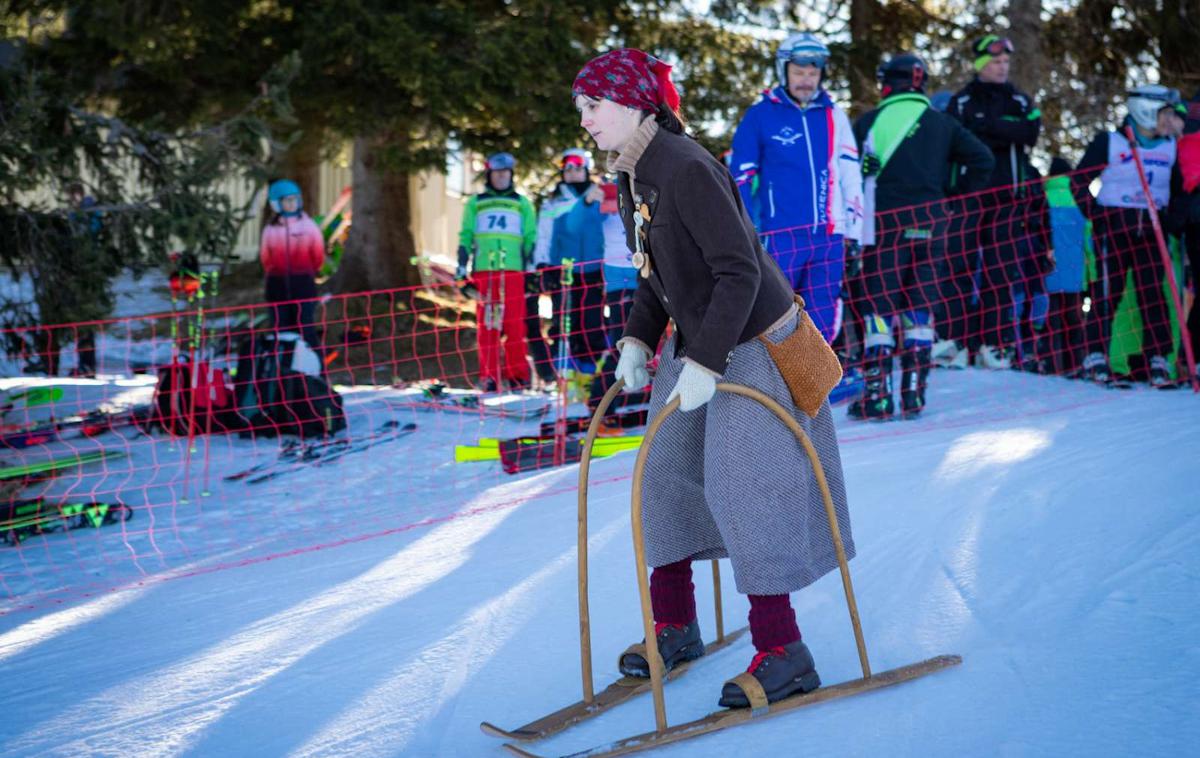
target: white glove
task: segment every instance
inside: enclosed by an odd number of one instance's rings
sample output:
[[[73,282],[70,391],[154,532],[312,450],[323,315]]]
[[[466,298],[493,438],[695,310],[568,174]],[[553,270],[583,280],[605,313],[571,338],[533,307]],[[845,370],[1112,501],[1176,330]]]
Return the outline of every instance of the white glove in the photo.
[[[686,361],[674,388],[667,399],[668,404],[674,397],[680,397],[680,411],[689,411],[699,408],[712,399],[716,390],[716,379],[712,374],[695,364]]]
[[[619,360],[615,370],[616,378],[624,380],[624,392],[631,392],[639,391],[649,384],[650,378],[646,365],[649,358],[645,350],[637,345],[627,342],[621,349]]]

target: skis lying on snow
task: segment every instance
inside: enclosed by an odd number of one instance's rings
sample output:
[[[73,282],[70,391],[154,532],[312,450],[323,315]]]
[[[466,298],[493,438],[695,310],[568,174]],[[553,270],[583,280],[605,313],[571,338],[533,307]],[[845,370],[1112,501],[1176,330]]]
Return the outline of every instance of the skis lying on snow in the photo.
[[[46,478],[66,469],[86,464],[123,456],[123,451],[115,450],[99,449],[47,460],[16,466],[0,468],[0,481],[19,479]]]
[[[402,424],[390,419],[365,437],[351,438],[344,437],[304,442],[286,442],[278,458],[223,477],[228,481],[246,480],[248,484],[256,484],[315,466],[325,465],[343,457],[410,434],[418,428],[415,423]]]
[[[28,389],[5,393],[4,397],[0,401],[0,414],[6,413],[16,408],[19,403],[26,408],[57,402],[65,395],[62,387],[34,387]]]
[[[500,446],[506,443],[514,443],[524,445],[540,445],[555,441],[553,435],[535,437],[521,437],[508,440],[501,440],[494,438],[480,438],[478,445],[456,445],[455,458],[457,462],[495,461],[501,459]],[[642,435],[615,436],[599,437],[593,443],[593,457],[606,457],[621,451],[639,447],[643,439]]]
[[[855,695],[908,681],[961,663],[961,657],[956,655],[942,655],[917,663],[828,687],[823,687],[806,694],[797,694],[771,704],[760,711],[749,708],[719,710],[699,719],[671,726],[661,732],[650,732],[625,738],[583,751],[569,754],[564,758],[573,758],[623,755],[650,749],[789,712],[811,705]],[[535,754],[513,744],[505,744],[505,748],[515,755],[536,758]]]
[[[385,400],[390,407],[420,410],[472,413],[516,420],[532,420],[545,416],[551,408],[552,399],[543,395],[516,392],[510,393],[482,393],[474,391],[452,389],[438,383],[420,385],[420,394],[411,394]]]
[[[629,429],[644,426],[648,423],[648,408],[639,408],[622,411],[605,416],[602,420],[605,428],[612,429]],[[566,417],[562,429],[566,434],[586,433],[592,417],[588,415]],[[550,436],[555,434],[560,422],[554,421],[541,422],[540,431],[541,436]]]
[[[581,461],[585,440],[532,437],[534,438],[517,438],[499,441],[498,451],[503,470],[510,474],[553,467]],[[637,449],[641,443],[641,436],[597,438],[592,454],[596,457],[612,455],[623,450]]]
[[[481,730],[490,736],[521,741],[538,740],[560,732],[576,724],[599,715],[634,697],[651,691],[650,678],[623,677],[594,696],[592,703],[579,701],[512,730],[504,730],[488,722],[480,723]],[[747,626],[727,634],[720,642],[714,641],[705,645],[706,657],[726,647],[745,634]],[[664,681],[672,681],[682,676],[704,658],[682,662],[665,675]]]
[[[140,425],[151,415],[152,405],[145,404],[114,412],[94,411],[61,419],[44,421],[9,429],[0,435],[0,447],[20,449],[48,443],[62,439],[65,432],[78,431],[79,436],[90,437],[126,426]]]
[[[0,530],[6,543],[15,546],[28,536],[88,527],[95,528],[129,520],[133,515],[132,509],[122,503],[83,501],[50,502],[42,498],[13,501],[0,505]]]

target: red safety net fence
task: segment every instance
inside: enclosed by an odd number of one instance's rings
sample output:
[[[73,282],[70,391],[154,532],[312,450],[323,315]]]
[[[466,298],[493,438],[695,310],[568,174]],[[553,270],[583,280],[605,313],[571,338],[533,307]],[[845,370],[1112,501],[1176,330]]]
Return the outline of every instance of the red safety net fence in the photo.
[[[615,343],[631,306],[633,290],[595,262],[527,273],[476,276],[462,292],[455,282],[286,303],[210,308],[205,281],[182,289],[180,308],[147,316],[1,332],[11,361],[2,386],[5,410],[0,462],[0,604],[0,614],[159,578],[195,574],[408,530],[571,490],[570,476],[534,493],[505,485],[514,473],[577,460],[588,409],[610,385]],[[863,391],[863,377],[887,347],[906,369],[905,354],[926,361],[929,403],[916,425],[968,425],[1071,406],[1063,376],[1084,378],[1098,355],[1117,380],[1145,381],[1160,367],[1174,383],[1195,374],[1182,327],[1190,303],[1177,242],[1144,207],[1077,207],[1069,175],[936,203],[880,211],[874,220],[875,242],[847,267],[840,242],[804,228],[772,232],[763,240],[845,359],[847,383],[836,399],[841,406]],[[606,423],[607,451],[627,449],[645,416],[645,394],[628,397]],[[940,406],[936,386],[967,367],[978,376],[1001,376],[991,369],[1023,369],[1020,382],[986,382]],[[843,445],[881,434],[882,426],[843,427]],[[33,376],[24,368],[50,365],[79,376]]]

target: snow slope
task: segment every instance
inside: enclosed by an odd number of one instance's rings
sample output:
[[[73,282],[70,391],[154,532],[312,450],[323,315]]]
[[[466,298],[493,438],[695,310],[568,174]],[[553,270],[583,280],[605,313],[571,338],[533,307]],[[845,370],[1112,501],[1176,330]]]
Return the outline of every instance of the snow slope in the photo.
[[[36,564],[76,544],[60,535],[43,538],[42,550],[0,551],[0,568],[29,575],[28,592],[55,599],[26,611],[12,598],[0,620],[0,753],[7,755],[502,755],[499,742],[478,732],[481,719],[511,727],[579,698],[575,557],[575,467],[517,478],[499,476],[493,463],[467,467],[446,463],[450,445],[490,429],[458,417],[413,412],[418,434],[341,464],[338,485],[313,477],[252,495],[257,512],[305,513],[305,529],[290,531],[295,519],[261,517],[226,539],[198,539],[205,529],[237,520],[236,503],[180,516],[160,537],[167,560],[141,562],[146,575],[116,593],[50,596]],[[1200,499],[1196,493],[1200,401],[1189,392],[1107,391],[1063,380],[973,371],[934,374],[929,415],[915,422],[857,425],[839,420],[858,557],[851,565],[867,643],[876,672],[946,652],[962,654],[964,665],[899,687],[828,704],[663,750],[662,755],[1188,755],[1200,734]],[[597,690],[614,680],[617,654],[641,635],[627,514],[632,453],[593,462],[590,506],[591,608]],[[801,628],[827,685],[858,676],[858,662],[837,574],[793,596]],[[713,709],[722,681],[744,669],[753,653],[747,639],[706,660],[667,690],[668,720],[692,719]],[[570,752],[654,727],[648,696],[532,748],[543,754]],[[102,559],[77,557],[78,576],[56,570],[53,585],[63,590],[123,580],[122,539],[104,530]],[[726,629],[743,625],[747,608],[724,564]],[[713,630],[710,572],[696,566],[700,619],[708,638]],[[313,508],[331,485],[356,501],[353,507]],[[261,451],[235,445],[220,466],[244,465]],[[365,392],[348,395],[352,405],[376,400]],[[190,548],[172,554],[172,539]]]

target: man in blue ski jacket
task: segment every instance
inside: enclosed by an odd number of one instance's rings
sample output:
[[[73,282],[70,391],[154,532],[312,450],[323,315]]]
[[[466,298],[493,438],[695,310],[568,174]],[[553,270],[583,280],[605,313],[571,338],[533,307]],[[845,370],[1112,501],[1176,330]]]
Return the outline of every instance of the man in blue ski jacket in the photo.
[[[863,218],[862,187],[858,149],[848,118],[821,86],[830,50],[809,32],[792,35],[781,44],[775,58],[778,86],[765,92],[761,100],[747,110],[733,138],[731,169],[747,208],[757,208],[756,223],[766,246],[806,303],[808,312],[827,340],[832,341],[840,325],[840,292],[846,255],[856,256]]]

